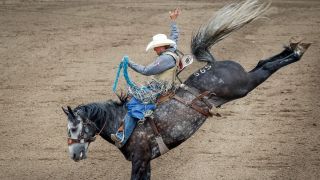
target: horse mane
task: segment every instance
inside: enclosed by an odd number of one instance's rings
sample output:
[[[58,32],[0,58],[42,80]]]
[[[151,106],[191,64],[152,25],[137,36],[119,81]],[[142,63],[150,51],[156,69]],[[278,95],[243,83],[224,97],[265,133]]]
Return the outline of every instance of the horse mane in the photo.
[[[83,104],[78,106],[74,109],[74,112],[78,113],[81,117],[86,119],[103,122],[106,119],[113,119],[114,116],[116,116],[116,110],[124,106],[124,105],[127,101],[128,96],[125,94],[121,93],[121,95],[117,95],[120,101],[108,100],[104,102],[95,102],[87,104]]]
[[[119,105],[122,105],[128,101],[128,97],[129,97],[127,93],[124,93],[122,90],[120,94],[118,94],[116,93],[117,96],[119,100],[120,100]]]

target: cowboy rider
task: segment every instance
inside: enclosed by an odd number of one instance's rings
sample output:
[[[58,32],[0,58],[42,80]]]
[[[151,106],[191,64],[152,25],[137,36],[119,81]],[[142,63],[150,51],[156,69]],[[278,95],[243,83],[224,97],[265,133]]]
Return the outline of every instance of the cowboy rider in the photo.
[[[179,35],[179,31],[176,22],[177,17],[180,15],[181,9],[177,8],[174,10],[169,12],[171,23],[170,27],[171,29],[170,37],[169,38],[164,34],[160,34],[154,35],[152,41],[146,46],[146,51],[153,49],[158,56],[155,61],[150,64],[146,66],[140,65],[133,62],[129,60],[128,66],[135,71],[143,75],[149,76],[153,75],[153,82],[159,83],[160,81],[165,88],[161,88],[161,91],[157,91],[157,96],[158,96],[165,91],[172,89],[175,80],[178,57],[176,53],[178,39]],[[147,111],[153,111],[156,107],[154,102],[146,102],[133,96],[127,104],[128,111],[124,119],[124,127],[120,126],[116,134],[111,134],[111,138],[116,144],[119,148],[123,146],[129,138],[135,127],[138,120],[144,119]],[[129,93],[130,95],[130,88]]]

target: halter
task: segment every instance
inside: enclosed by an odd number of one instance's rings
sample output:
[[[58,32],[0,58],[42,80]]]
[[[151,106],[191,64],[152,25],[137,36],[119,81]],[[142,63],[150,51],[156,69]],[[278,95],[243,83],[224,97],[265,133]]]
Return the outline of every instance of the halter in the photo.
[[[103,126],[98,133],[95,134],[95,136],[87,138],[84,138],[84,127],[82,130],[79,135],[77,139],[73,139],[70,137],[67,138],[67,142],[68,146],[69,146],[76,143],[87,143],[91,144],[90,143],[95,141],[96,137],[96,136],[100,135],[104,128],[105,128],[107,120],[106,120]],[[89,124],[89,125],[93,125],[95,128],[99,130],[99,129],[94,122],[88,119],[86,119],[87,123],[83,123],[83,126]]]

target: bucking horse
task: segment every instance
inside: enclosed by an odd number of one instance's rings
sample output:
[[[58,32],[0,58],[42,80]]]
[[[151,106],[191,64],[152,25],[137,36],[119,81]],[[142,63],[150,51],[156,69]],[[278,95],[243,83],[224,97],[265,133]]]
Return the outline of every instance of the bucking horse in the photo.
[[[248,72],[238,63],[230,60],[216,61],[210,50],[212,46],[226,37],[232,32],[239,29],[254,20],[268,9],[270,3],[262,2],[258,0],[247,0],[230,4],[217,11],[216,15],[198,30],[193,36],[191,40],[191,53],[197,61],[205,62],[204,66],[189,76],[180,88],[176,89],[174,98],[170,98],[158,105],[153,114],[153,123],[147,121],[136,128],[127,142],[120,150],[126,159],[132,162],[131,180],[150,179],[151,175],[151,171],[150,162],[162,154],[160,146],[158,144],[157,137],[161,136],[164,144],[170,150],[176,147],[189,138],[197,131],[210,115],[209,108],[219,107],[228,102],[245,96],[268,78],[278,70],[287,65],[299,61],[310,45],[309,43],[304,43],[300,41],[291,42],[279,53],[267,59],[260,60],[254,69]],[[110,135],[116,132],[127,111],[125,105],[127,98],[126,96],[119,96],[120,101],[109,100],[104,102],[81,105],[73,109],[68,106],[67,108],[62,108],[68,119],[68,144],[70,156],[75,162],[86,158],[89,144],[99,135],[109,143],[114,144],[110,137]],[[156,126],[156,132],[152,126]]]

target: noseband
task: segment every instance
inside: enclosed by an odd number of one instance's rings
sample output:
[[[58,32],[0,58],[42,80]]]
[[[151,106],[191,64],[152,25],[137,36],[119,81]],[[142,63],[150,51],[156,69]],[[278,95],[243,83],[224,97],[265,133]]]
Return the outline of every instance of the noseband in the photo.
[[[84,137],[84,133],[85,135],[84,130],[86,128],[82,128],[82,130],[79,135],[77,139],[74,139],[70,137],[67,138],[67,142],[68,146],[73,145],[71,144],[82,143],[87,143],[91,144],[90,143],[95,141],[96,137],[96,136],[100,135],[104,128],[105,128],[107,120],[106,120],[103,126],[98,133],[95,134],[95,136],[86,138]],[[94,122],[88,119],[87,118],[87,123],[83,123],[83,126],[87,125],[91,125],[95,127],[95,129],[96,129],[100,130],[99,129]]]

